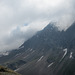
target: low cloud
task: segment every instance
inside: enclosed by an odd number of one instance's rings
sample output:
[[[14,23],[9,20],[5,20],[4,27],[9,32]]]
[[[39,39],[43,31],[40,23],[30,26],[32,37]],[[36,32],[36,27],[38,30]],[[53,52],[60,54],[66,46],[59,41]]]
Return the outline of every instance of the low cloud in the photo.
[[[38,31],[42,29],[51,21],[55,21],[57,22],[57,26],[61,29],[59,30],[66,29],[75,21],[75,0],[65,0],[67,1],[63,0],[11,0],[13,1],[7,0],[0,0],[0,51],[2,51],[14,49],[19,47],[23,42],[27,40],[31,37]]]

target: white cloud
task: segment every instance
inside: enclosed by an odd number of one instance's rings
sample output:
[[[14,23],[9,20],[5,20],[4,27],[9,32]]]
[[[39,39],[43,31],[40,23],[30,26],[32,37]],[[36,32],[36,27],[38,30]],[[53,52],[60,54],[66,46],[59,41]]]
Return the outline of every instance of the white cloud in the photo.
[[[42,29],[44,27],[52,20],[58,21],[58,26],[62,29],[69,27],[71,23],[75,20],[74,16],[75,14],[75,7],[74,3],[75,5],[75,0],[65,0],[67,1],[63,0],[11,0],[13,1],[9,0],[0,0],[0,51],[5,50],[7,50],[19,47],[23,42],[25,40],[26,40],[32,36],[38,31]]]

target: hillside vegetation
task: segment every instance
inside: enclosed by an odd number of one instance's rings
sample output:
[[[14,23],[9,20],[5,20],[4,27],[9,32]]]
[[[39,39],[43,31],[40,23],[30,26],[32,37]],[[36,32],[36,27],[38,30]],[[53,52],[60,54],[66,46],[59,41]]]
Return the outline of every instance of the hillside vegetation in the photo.
[[[0,75],[21,75],[15,72],[14,71],[2,66],[0,66]]]

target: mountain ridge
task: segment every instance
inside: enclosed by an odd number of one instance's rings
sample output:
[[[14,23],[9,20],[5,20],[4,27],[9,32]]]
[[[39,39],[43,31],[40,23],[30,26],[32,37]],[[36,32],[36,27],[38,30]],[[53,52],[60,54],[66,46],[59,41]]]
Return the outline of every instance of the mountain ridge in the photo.
[[[14,70],[15,70],[20,73],[24,75],[75,75],[75,49],[74,51],[75,47],[74,48],[75,41],[74,43],[75,39],[75,33],[74,35],[75,29],[75,23],[74,23],[65,31],[59,31],[57,27],[53,26],[55,25],[51,23],[46,26],[48,27],[46,27],[41,31],[40,31],[35,35],[31,38],[22,44],[19,48],[19,49],[11,51],[9,55],[2,57],[0,57],[0,63],[2,63],[7,66],[13,64],[13,67],[17,66]],[[23,60],[21,62],[20,61],[21,65],[18,65],[19,62],[19,60]],[[7,59],[5,60],[3,62],[3,59]],[[27,62],[23,64],[22,62]],[[18,62],[17,64],[16,62],[17,62]],[[16,64],[15,66],[15,62]],[[12,59],[14,60],[11,60]]]

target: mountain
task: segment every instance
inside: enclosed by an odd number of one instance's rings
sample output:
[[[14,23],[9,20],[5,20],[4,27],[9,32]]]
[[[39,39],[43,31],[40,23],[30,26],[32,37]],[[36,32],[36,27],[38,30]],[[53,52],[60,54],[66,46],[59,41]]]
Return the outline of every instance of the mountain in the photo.
[[[21,75],[5,67],[1,66],[0,67],[0,75]]]
[[[71,27],[66,30],[65,35],[65,36],[67,39],[66,38],[67,44],[69,44],[69,47],[72,48],[74,47],[75,41],[75,21],[71,26]]]
[[[49,23],[43,30],[38,32],[31,38],[22,44],[18,49],[14,50],[13,50],[8,54],[10,55],[5,56],[1,56],[0,59],[0,64],[8,67],[16,71],[17,72],[21,73],[23,75],[75,75],[75,45],[74,47],[75,43],[75,22],[65,31],[59,31],[57,27],[53,24],[55,23]]]

